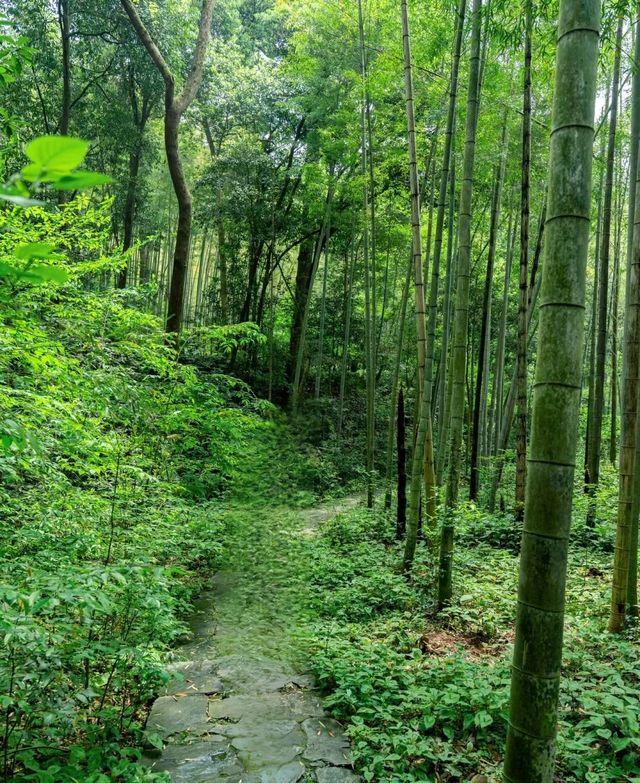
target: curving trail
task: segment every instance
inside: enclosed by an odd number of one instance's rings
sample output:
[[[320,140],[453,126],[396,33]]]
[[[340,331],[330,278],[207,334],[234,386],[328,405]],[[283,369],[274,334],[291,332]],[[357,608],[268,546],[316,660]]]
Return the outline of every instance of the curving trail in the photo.
[[[162,756],[145,761],[155,771],[169,772],[173,783],[358,783],[360,778],[351,771],[349,744],[339,725],[325,714],[311,677],[304,672],[300,642],[300,595],[305,591],[295,567],[296,557],[304,557],[304,539],[313,534],[317,526],[360,501],[353,497],[302,512],[237,511],[232,517],[229,552],[230,570],[216,574],[212,590],[201,594],[189,623],[193,639],[176,651],[179,659],[169,667],[176,677],[153,704],[146,729],[161,735],[166,743]]]

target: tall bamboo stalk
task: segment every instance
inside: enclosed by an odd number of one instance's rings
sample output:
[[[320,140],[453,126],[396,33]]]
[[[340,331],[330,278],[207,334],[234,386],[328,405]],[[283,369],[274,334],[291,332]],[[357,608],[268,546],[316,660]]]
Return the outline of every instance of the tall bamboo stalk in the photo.
[[[452,511],[457,503],[460,477],[462,436],[465,401],[465,384],[467,364],[467,337],[469,317],[469,298],[472,206],[476,137],[480,91],[479,74],[482,0],[473,0],[472,29],[463,172],[463,178],[460,200],[458,233],[459,237],[456,304],[452,350],[452,363],[451,442],[446,497],[446,508],[441,529],[439,574],[438,579],[438,606],[443,606],[452,596],[452,571],[454,528]]]
[[[587,469],[591,500],[586,523],[591,526],[595,524],[595,489],[599,482],[602,439],[602,426],[604,410],[604,394],[607,339],[607,322],[610,244],[612,213],[612,203],[614,176],[615,148],[622,35],[622,16],[618,22],[611,92],[611,102],[602,221],[599,280],[595,378],[593,411],[589,432],[589,444]]]
[[[525,10],[525,39],[522,140],[522,168],[521,191],[519,290],[517,377],[517,432],[515,512],[516,518],[522,519],[524,512],[527,450],[527,413],[528,409],[527,370],[528,337],[527,328],[528,270],[530,198],[531,136],[531,72],[533,19],[532,18],[532,0],[524,0]]]
[[[366,425],[367,506],[373,508],[374,485],[375,411],[375,285],[372,291],[369,225],[369,190],[367,178],[370,173],[368,163],[367,125],[368,101],[366,55],[362,0],[358,0],[358,15],[362,95],[361,118],[361,164],[363,209],[364,219],[363,242],[365,307],[366,395],[367,406]]]
[[[409,20],[407,0],[400,0],[404,61],[405,103],[406,103],[412,236],[412,252],[414,264],[415,284],[415,303],[417,350],[417,367],[418,371],[417,394],[419,417],[412,459],[409,498],[409,505],[403,564],[404,570],[411,570],[417,541],[421,491],[427,431],[430,420],[430,407],[426,403],[425,383],[426,337],[424,285],[423,276],[419,180],[418,173],[410,37]]]
[[[495,166],[489,234],[489,245],[483,299],[483,309],[474,403],[473,408],[473,422],[471,436],[471,466],[469,496],[472,501],[477,499],[479,487],[479,466],[481,435],[481,421],[483,401],[486,397],[486,373],[491,324],[491,303],[493,283],[493,275],[503,181],[506,165],[507,133],[507,114],[505,110],[503,121],[501,140],[502,156]]]
[[[586,272],[591,208],[591,182],[600,13],[600,0],[561,0],[556,61],[556,74],[549,169],[548,208],[535,382],[533,390],[532,415],[523,539],[521,550],[515,649],[513,655],[509,725],[504,766],[504,783],[551,783],[554,775],[564,616],[566,572],[581,394]]]
[[[638,485],[636,479],[640,417],[638,413],[638,394],[640,387],[640,171],[638,164],[638,145],[640,129],[640,76],[636,73],[633,78],[632,93],[632,123],[631,142],[636,151],[630,165],[630,171],[636,174],[632,189],[635,193],[633,199],[629,198],[629,209],[634,208],[633,220],[632,243],[628,256],[627,288],[625,302],[623,366],[621,412],[621,433],[617,524],[609,630],[615,633],[622,632],[629,614],[635,614],[634,608],[637,603],[637,537]],[[640,63],[640,37],[636,29],[635,61]],[[636,4],[636,19],[640,24],[640,4]]]

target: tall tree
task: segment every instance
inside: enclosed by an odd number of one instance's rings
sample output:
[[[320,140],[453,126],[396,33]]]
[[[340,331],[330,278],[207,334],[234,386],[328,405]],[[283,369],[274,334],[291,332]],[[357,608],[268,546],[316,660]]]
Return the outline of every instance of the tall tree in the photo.
[[[473,0],[471,45],[462,184],[459,209],[457,283],[451,365],[451,385],[452,391],[450,437],[450,452],[446,494],[446,507],[441,528],[440,555],[438,582],[438,604],[442,607],[452,596],[452,570],[454,529],[452,512],[457,502],[461,467],[462,436],[465,401],[465,387],[467,368],[467,341],[468,337],[471,240],[471,226],[476,136],[480,95],[480,52],[482,21],[482,0]]]
[[[386,484],[384,506],[387,510],[391,507],[392,493],[392,486],[393,439],[395,428],[396,411],[398,395],[398,389],[404,345],[404,338],[406,323],[406,314],[413,267],[413,256],[411,253],[405,279],[400,306],[398,331],[391,390],[391,407],[388,425],[385,480]],[[402,527],[403,536],[406,528],[406,488],[403,502]],[[404,470],[404,479],[406,484],[406,464]],[[403,400],[403,416],[404,414],[404,398]],[[401,457],[398,456],[398,464]],[[406,461],[406,456],[402,458]]]
[[[372,172],[368,164],[368,149],[370,141],[369,100],[367,80],[368,74],[362,0],[358,0],[358,21],[360,52],[360,63],[362,94],[362,101],[360,114],[362,191],[364,220],[363,243],[365,311],[366,401],[366,457],[367,479],[367,506],[373,508],[374,494],[375,419],[375,374],[376,370],[375,331],[376,305],[375,300],[375,274],[372,262],[376,252],[370,253],[370,237],[368,224],[370,192],[367,177],[373,180]],[[371,202],[371,226],[373,235],[375,223],[375,206]]]
[[[62,96],[60,116],[58,127],[59,134],[68,135],[70,126],[72,78],[71,73],[71,13],[69,0],[57,0],[57,13],[61,39],[62,63]]]
[[[636,70],[633,77],[632,94],[632,118],[630,175],[635,175],[630,187],[636,193],[629,200],[630,219],[632,243],[627,256],[628,264],[625,305],[623,349],[623,374],[621,388],[621,431],[616,539],[609,630],[617,634],[624,629],[629,609],[637,602],[637,516],[638,507],[636,478],[637,464],[637,440],[640,428],[638,424],[638,394],[640,390],[640,179],[638,175],[638,135],[640,131],[640,76]],[[640,56],[640,37],[636,33],[635,56],[636,64]],[[640,3],[636,8],[636,19],[640,22]]]
[[[190,69],[181,92],[176,95],[176,77],[143,22],[131,0],[121,0],[122,5],[143,45],[163,78],[165,86],[164,140],[167,161],[178,205],[178,215],[166,325],[167,331],[176,333],[180,331],[182,323],[185,289],[187,277],[192,220],[192,198],[184,171],[179,148],[179,131],[181,118],[195,98],[201,82],[212,19],[214,0],[202,0],[197,39],[193,53]]]
[[[482,408],[486,397],[486,376],[491,325],[491,304],[494,268],[503,179],[506,165],[507,137],[507,115],[506,110],[504,114],[501,144],[502,154],[499,161],[495,164],[494,184],[492,198],[489,237],[489,243],[482,309],[482,319],[473,412],[473,424],[471,436],[471,464],[469,496],[472,501],[477,499],[479,487],[479,468]]]
[[[405,95],[409,160],[409,176],[411,209],[412,247],[415,281],[415,305],[417,348],[417,393],[419,414],[417,431],[412,458],[408,513],[403,566],[405,570],[411,569],[416,548],[420,510],[420,502],[426,441],[431,413],[425,389],[426,334],[424,285],[423,276],[419,180],[416,147],[415,117],[409,20],[407,0],[401,0],[401,16],[403,43]]]
[[[611,90],[611,104],[608,135],[605,182],[603,201],[600,249],[600,262],[598,280],[598,309],[593,411],[589,429],[588,461],[586,469],[592,500],[589,504],[587,523],[591,525],[595,524],[595,487],[599,484],[604,406],[608,311],[609,268],[615,153],[615,144],[617,124],[618,98],[622,36],[622,19],[620,16],[616,36],[614,65]]]
[[[127,94],[129,99],[134,131],[134,136],[129,153],[127,188],[123,213],[123,236],[122,249],[124,253],[131,248],[133,241],[139,175],[143,151],[145,130],[153,109],[155,97],[154,85],[142,77],[139,85],[134,63],[130,63],[127,76]],[[118,288],[125,288],[127,283],[127,268],[125,265],[119,272],[117,283]]]
[[[619,320],[620,270],[621,238],[622,233],[623,205],[625,198],[625,189],[621,185],[618,189],[616,208],[616,216],[614,235],[614,261],[611,302],[611,356],[610,379],[610,426],[609,461],[615,466],[617,455],[617,421],[618,411],[617,407],[619,390],[618,377],[618,342]]]
[[[528,344],[527,323],[529,235],[531,144],[531,71],[533,18],[532,9],[532,0],[524,0],[525,30],[523,108],[522,139],[522,168],[521,191],[519,289],[517,375],[517,428],[515,513],[517,518],[522,519],[524,511],[526,471],[527,427],[527,364]]]
[[[444,226],[452,151],[454,146],[455,121],[457,102],[459,66],[460,62],[466,9],[466,0],[460,0],[457,11],[454,29],[454,40],[449,89],[449,102],[440,179],[431,282],[429,294],[428,323],[425,362],[425,391],[430,408],[425,447],[425,492],[427,504],[427,515],[433,520],[435,516],[437,493],[437,477],[434,457],[432,404],[433,400],[433,372],[440,273]],[[431,244],[428,239],[428,252]]]
[[[538,350],[532,406],[532,420],[516,628],[511,685],[510,715],[503,776],[506,783],[551,783],[554,775],[558,700],[561,667],[568,540],[570,528],[582,378],[586,270],[591,208],[591,182],[600,14],[600,0],[561,0],[560,5],[549,171],[547,223],[540,312]]]
[[[635,453],[629,543],[630,550],[627,583],[627,601],[629,614],[635,617],[639,615],[638,598],[638,557],[640,502],[640,416],[636,416]],[[633,183],[637,181],[640,162],[640,81],[640,37],[636,33],[635,43],[632,96],[631,123],[631,146],[629,168],[630,185],[629,198],[629,214],[635,215],[636,203],[638,199],[637,188]],[[627,250],[627,277],[625,289],[625,326],[626,324],[626,312],[629,307],[632,288],[630,281],[633,240],[636,230],[635,219],[629,219],[628,234],[632,239]],[[640,3],[636,3],[636,30],[640,29]],[[623,350],[623,379],[626,372],[626,350]]]
[[[450,353],[449,349],[451,326],[451,305],[453,296],[456,267],[458,234],[455,230],[455,195],[456,191],[455,172],[455,150],[452,150],[452,161],[449,188],[449,204],[446,278],[443,303],[443,326],[442,335],[437,407],[438,411],[438,440],[436,473],[438,486],[442,485],[449,435],[451,390],[451,385],[448,381],[450,370]]]
[[[406,486],[407,482],[406,467],[406,447],[405,424],[405,415],[404,394],[401,386],[397,396],[397,463],[398,467],[397,474],[397,500],[396,523],[396,539],[401,541],[404,536],[406,531]]]
[[[584,477],[585,481],[584,490],[586,494],[590,491],[588,470],[589,458],[590,433],[593,423],[594,394],[596,366],[596,341],[598,310],[598,283],[600,263],[600,236],[602,220],[602,200],[604,177],[604,167],[601,167],[598,188],[596,194],[598,207],[597,212],[595,234],[595,242],[594,279],[590,318],[589,341],[588,384],[587,383],[588,397],[586,432],[584,447]],[[602,148],[604,158],[604,144]]]
[[[490,441],[490,452],[494,457],[497,452],[497,444],[502,423],[505,361],[506,333],[511,275],[517,225],[514,225],[513,212],[510,204],[507,231],[507,246],[505,260],[503,297],[497,339],[490,419],[491,424]]]

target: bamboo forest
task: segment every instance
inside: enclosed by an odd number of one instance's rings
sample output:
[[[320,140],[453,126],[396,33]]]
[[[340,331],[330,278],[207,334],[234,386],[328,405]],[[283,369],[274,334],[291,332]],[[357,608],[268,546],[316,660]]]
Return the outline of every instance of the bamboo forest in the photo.
[[[0,657],[0,783],[640,783],[640,604],[638,592],[640,493],[640,3],[627,0],[0,0]]]

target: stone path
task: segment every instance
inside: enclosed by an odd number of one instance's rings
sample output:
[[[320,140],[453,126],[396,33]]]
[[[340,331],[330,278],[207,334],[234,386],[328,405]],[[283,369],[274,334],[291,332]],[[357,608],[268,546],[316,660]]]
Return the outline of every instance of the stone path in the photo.
[[[177,651],[181,659],[169,666],[174,678],[153,704],[147,723],[147,730],[161,735],[166,744],[161,756],[145,760],[154,771],[168,771],[173,783],[356,783],[361,779],[351,771],[349,744],[340,726],[326,715],[310,676],[296,671],[282,656],[263,657],[259,652],[261,631],[257,629],[255,642],[249,645],[247,629],[254,614],[260,615],[261,596],[256,597],[257,605],[246,606],[247,583],[252,574],[224,573],[216,575],[213,590],[200,596],[190,623],[193,639]],[[356,498],[347,498],[344,502],[298,514],[292,532],[302,536],[311,535],[315,527],[345,508],[356,504]],[[276,593],[283,573],[274,578],[273,588]],[[272,623],[271,633],[279,635],[278,624]],[[272,619],[274,612],[272,605],[266,615]],[[263,584],[258,586],[258,593],[266,592]]]

